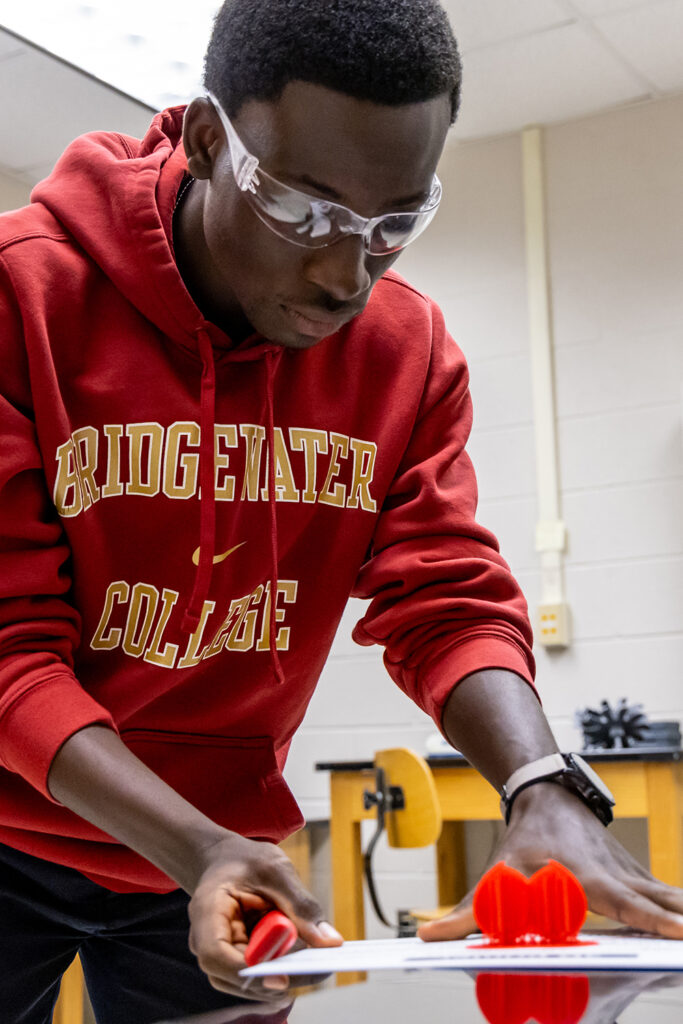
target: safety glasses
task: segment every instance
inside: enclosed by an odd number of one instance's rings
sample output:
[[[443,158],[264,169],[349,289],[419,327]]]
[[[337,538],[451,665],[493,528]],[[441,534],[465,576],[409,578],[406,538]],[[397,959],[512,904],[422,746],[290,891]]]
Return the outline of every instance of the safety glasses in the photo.
[[[314,248],[329,246],[348,235],[357,234],[362,236],[365,250],[372,255],[386,256],[402,249],[419,236],[433,219],[441,199],[442,186],[435,174],[428,200],[415,211],[391,213],[368,219],[339,204],[313,196],[288,186],[270,175],[260,167],[258,158],[248,152],[216,97],[208,92],[209,98],[217,111],[227,136],[235,181],[258,218],[278,236],[299,246]]]

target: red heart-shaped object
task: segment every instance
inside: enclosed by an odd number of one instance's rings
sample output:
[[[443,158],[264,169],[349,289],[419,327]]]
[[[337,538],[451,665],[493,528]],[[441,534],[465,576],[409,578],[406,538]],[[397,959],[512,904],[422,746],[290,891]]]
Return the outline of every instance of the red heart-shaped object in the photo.
[[[499,862],[482,877],[474,893],[473,912],[476,922],[483,933],[498,945],[514,945],[523,942],[559,945],[574,941],[586,917],[587,900],[580,882],[567,868],[555,861],[550,862],[528,879],[522,873],[503,862]]]
[[[581,884],[571,871],[558,862],[551,861],[533,875],[528,882],[530,903],[529,908],[528,931],[553,945],[561,944],[575,939],[585,921],[587,912],[587,899]]]
[[[529,915],[528,880],[522,873],[501,861],[483,875],[476,888],[473,899],[473,912],[476,923],[482,932],[494,941],[506,945],[513,944],[528,931],[527,924]]]

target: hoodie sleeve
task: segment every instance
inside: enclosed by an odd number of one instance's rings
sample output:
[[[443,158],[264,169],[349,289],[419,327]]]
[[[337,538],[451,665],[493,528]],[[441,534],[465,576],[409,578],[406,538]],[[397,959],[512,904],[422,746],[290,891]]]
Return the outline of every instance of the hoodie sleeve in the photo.
[[[29,370],[19,312],[6,279],[0,276],[0,765],[22,776],[47,796],[47,775],[51,762],[62,744],[75,732],[92,723],[115,727],[110,715],[81,688],[73,673],[73,653],[79,642],[80,618],[69,602],[68,544],[47,490],[35,427]]]
[[[393,680],[440,726],[444,704],[454,686],[468,674],[487,668],[510,669],[533,685],[532,635],[524,596],[502,557],[495,536],[475,522],[477,490],[473,467],[465,449],[472,423],[472,405],[468,387],[468,373],[464,357],[446,331],[440,309],[431,303],[433,333],[431,357],[418,414],[407,448],[382,507],[369,556],[358,576],[353,596],[372,599],[367,612],[354,629],[354,640],[363,646],[377,643],[385,646],[384,662]]]

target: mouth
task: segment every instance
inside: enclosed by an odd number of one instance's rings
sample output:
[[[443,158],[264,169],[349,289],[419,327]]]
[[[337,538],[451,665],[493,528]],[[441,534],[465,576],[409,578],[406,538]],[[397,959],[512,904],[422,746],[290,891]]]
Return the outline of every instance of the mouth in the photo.
[[[309,337],[324,338],[336,332],[350,319],[349,315],[323,318],[316,311],[306,311],[281,304],[281,308],[289,320],[299,333]]]

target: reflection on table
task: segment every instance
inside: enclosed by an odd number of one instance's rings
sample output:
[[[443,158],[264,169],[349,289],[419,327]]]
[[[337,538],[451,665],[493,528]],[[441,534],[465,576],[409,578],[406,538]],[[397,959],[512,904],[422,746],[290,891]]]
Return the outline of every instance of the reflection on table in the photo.
[[[232,1004],[227,1010],[176,1020],[173,1024],[343,1024],[386,1024],[486,1024],[526,1024],[527,1020],[545,1024],[613,1024],[628,1007],[628,1024],[679,1024],[683,1018],[683,976],[683,972],[638,972],[560,973],[478,972],[470,975],[460,971],[420,971],[375,975],[365,984],[340,988],[324,987],[296,998],[296,990],[280,994],[275,1002],[264,1003],[252,1000]]]

